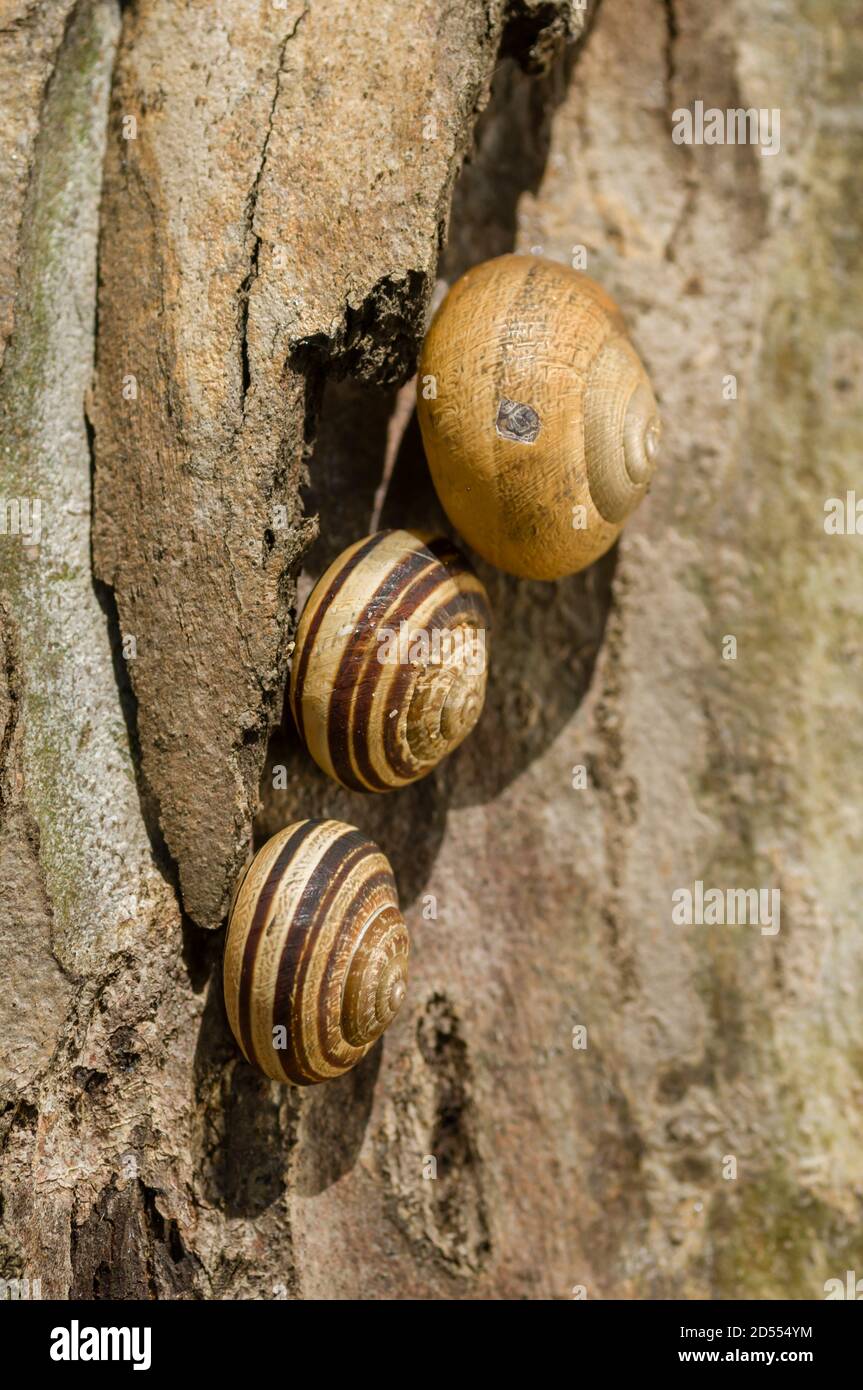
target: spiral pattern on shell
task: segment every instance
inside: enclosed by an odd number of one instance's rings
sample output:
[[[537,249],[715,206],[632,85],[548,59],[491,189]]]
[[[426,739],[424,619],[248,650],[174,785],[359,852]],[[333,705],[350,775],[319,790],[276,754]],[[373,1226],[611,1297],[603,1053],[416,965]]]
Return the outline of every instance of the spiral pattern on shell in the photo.
[[[418,414],[427,458],[439,498],[456,530],[488,561],[521,576],[549,580],[581,569],[607,550],[646,491],[657,462],[660,433],[658,409],[646,373],[628,338],[619,308],[598,284],[570,267],[533,256],[506,255],[472,268],[456,282],[439,308],[424,342],[418,377]]]
[[[224,992],[230,1027],[246,1059],[271,1079],[301,1085],[317,1083],[343,1074],[361,1059],[394,1018],[405,996],[410,938],[399,911],[397,888],[390,864],[378,847],[354,827],[332,820],[305,820],[284,828],[264,845],[239,880],[230,912],[224,959]]]
[[[311,592],[298,627],[290,683],[290,702],[299,733],[316,762],[330,776],[351,790],[381,792],[403,786],[427,774],[469,734],[481,712],[485,694],[491,613],[485,589],[458,549],[444,537],[430,540],[405,530],[382,531],[357,542],[338,557]]]

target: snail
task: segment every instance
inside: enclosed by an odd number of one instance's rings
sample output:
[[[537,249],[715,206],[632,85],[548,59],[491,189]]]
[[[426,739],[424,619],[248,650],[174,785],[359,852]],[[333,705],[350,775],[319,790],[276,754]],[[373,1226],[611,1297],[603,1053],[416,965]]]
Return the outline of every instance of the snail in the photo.
[[[290,702],[299,734],[318,765],[340,784],[352,790],[382,792],[406,785],[427,774],[468,735],[479,717],[484,700],[491,615],[487,592],[458,549],[445,538],[427,540],[409,530],[380,531],[351,545],[331,565],[310,594],[298,626],[289,689]]]
[[[359,1062],[397,1014],[405,996],[410,938],[399,911],[397,890],[391,866],[378,847],[353,826],[333,820],[304,820],[287,827],[268,840],[239,878],[231,907],[224,954],[224,992],[230,1027],[247,1061],[271,1079],[305,1086],[339,1076]]]
[[[418,374],[418,415],[426,454],[438,496],[453,526],[484,559],[521,577],[551,580],[584,568],[609,548],[647,489],[657,461],[661,425],[650,382],[630,341],[617,305],[593,280],[569,267],[533,256],[505,255],[471,269],[454,284],[435,315],[424,342]]]

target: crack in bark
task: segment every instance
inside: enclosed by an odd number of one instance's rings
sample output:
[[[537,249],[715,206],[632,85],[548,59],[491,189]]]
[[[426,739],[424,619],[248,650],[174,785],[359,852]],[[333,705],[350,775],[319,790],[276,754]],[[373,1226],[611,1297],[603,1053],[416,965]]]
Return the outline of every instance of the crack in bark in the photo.
[[[663,9],[665,17],[666,39],[664,50],[666,103],[670,114],[672,108],[673,96],[672,87],[677,75],[675,56],[675,48],[679,35],[679,27],[676,9],[676,0],[662,0]]]
[[[589,19],[589,12],[577,9],[575,5],[558,0],[508,0],[502,19],[501,41],[497,58],[498,64],[507,58],[514,58],[525,72],[536,75],[547,72],[562,44],[583,39]]]
[[[677,7],[677,0],[661,0],[665,23],[666,36],[664,48],[665,75],[664,80],[666,110],[669,120],[673,120],[673,113],[675,109],[673,88],[678,76],[676,50],[680,35]],[[683,144],[684,157],[690,167],[685,179],[685,197],[680,213],[666,242],[664,251],[665,259],[673,262],[675,245],[694,212],[698,194],[698,183],[697,168],[692,147]]]
[[[425,270],[408,269],[401,275],[385,274],[372,285],[359,304],[353,305],[347,297],[339,316],[338,326],[332,333],[320,332],[291,341],[288,361],[290,366],[320,389],[325,379],[340,379],[347,376],[359,382],[381,386],[402,386],[415,369],[424,315],[422,311],[428,295],[429,281]],[[306,427],[308,442],[314,442]]]
[[[14,772],[10,764],[11,749],[20,716],[20,698],[18,682],[17,635],[14,630],[10,610],[0,599],[0,621],[2,625],[3,663],[3,675],[5,688],[8,693],[8,716],[0,740],[0,814],[5,816],[7,801],[4,785],[4,778],[7,773],[14,778]]]
[[[245,418],[247,397],[251,387],[251,372],[248,348],[248,326],[251,289],[259,274],[259,256],[261,239],[254,229],[254,221],[260,185],[267,162],[269,143],[273,132],[276,110],[281,92],[284,62],[288,44],[296,35],[302,22],[310,12],[307,4],[282,41],[279,53],[273,98],[270,107],[266,131],[262,147],[258,168],[246,201],[246,236],[252,235],[253,242],[249,263],[249,269],[239,288],[239,336],[241,383],[241,414]]]

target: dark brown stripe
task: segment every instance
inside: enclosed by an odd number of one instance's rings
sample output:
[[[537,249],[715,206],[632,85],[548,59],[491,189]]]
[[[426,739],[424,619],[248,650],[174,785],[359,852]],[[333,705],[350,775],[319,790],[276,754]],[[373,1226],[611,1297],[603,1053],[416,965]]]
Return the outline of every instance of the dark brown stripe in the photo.
[[[378,791],[392,790],[392,784],[377,773],[372,765],[368,735],[373,697],[385,670],[372,651],[367,655],[364,670],[357,672],[359,686],[354,707],[354,714],[350,731],[353,758],[359,774],[358,785],[365,790],[369,786]],[[450,559],[461,561],[458,571],[451,565],[444,565],[446,576],[440,574],[437,565],[432,569],[422,571],[405,591],[399,603],[396,616],[399,622],[408,620],[436,589],[451,579],[457,581],[466,572],[463,558],[450,551]],[[388,735],[393,735],[399,720],[386,720],[385,744]],[[393,690],[403,696],[406,682],[398,677],[394,681]],[[412,668],[406,665],[402,674],[409,675]],[[396,698],[395,707],[401,709],[400,700]],[[410,771],[399,774],[405,776],[410,775]]]
[[[383,539],[393,533],[389,530],[375,533],[367,539],[336,574],[325,593],[317,601],[317,607],[308,629],[300,656],[292,702],[294,715],[300,737],[305,741],[305,736],[302,706],[302,695],[315,638],[332,601],[353,571]],[[317,585],[309,597],[308,604],[316,599]]]
[[[349,907],[344,916],[339,932],[330,952],[323,978],[321,990],[318,1001],[318,1022],[321,1041],[321,1052],[327,1062],[334,1066],[343,1065],[343,1059],[327,1050],[326,1045],[326,1002],[328,998],[333,974],[341,965],[339,948],[345,936],[351,935],[355,930],[363,900],[369,898],[377,889],[388,886],[395,887],[393,878],[388,869],[384,868],[363,881],[350,903]]]
[[[238,993],[238,1017],[242,1044],[248,1060],[252,1062],[256,1060],[252,1039],[251,1016],[251,985],[257,952],[270,904],[286,868],[302,843],[307,839],[314,829],[322,824],[322,820],[311,820],[300,824],[281,849],[257,897],[251,924],[245,941]]]
[[[438,561],[424,545],[410,551],[391,567],[356,620],[357,635],[351,639],[341,659],[330,695],[327,726],[327,741],[330,758],[337,777],[350,789],[366,791],[368,787],[354,774],[348,749],[352,734],[353,721],[351,711],[355,690],[359,699],[366,694],[362,685],[362,670],[368,650],[375,643],[379,620],[399,596],[424,574],[436,569]],[[372,691],[377,682],[376,678],[372,683]]]
[[[327,911],[346,876],[370,849],[370,841],[358,830],[346,830],[331,843],[305,883],[290,928],[279,964],[274,993],[272,1016],[273,1027],[283,1021],[288,1028],[292,1047],[281,1060],[285,1072],[295,1084],[306,1084],[317,1076],[303,1045],[301,1026],[296,1026],[291,1005],[294,998],[299,996]],[[297,1062],[292,1065],[292,1054]]]

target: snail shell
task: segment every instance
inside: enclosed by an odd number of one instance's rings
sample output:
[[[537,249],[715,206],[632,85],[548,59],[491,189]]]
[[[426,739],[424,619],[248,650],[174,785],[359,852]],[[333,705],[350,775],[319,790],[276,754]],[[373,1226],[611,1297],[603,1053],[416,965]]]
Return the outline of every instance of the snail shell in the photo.
[[[405,785],[427,774],[469,734],[481,712],[486,688],[490,608],[484,587],[456,547],[444,538],[428,540],[406,530],[381,531],[352,545],[335,560],[310,594],[298,627],[290,683],[290,702],[299,733],[315,761],[328,775],[351,790],[382,792]]]
[[[224,992],[230,1027],[246,1059],[270,1078],[303,1086],[342,1075],[361,1059],[393,1019],[405,997],[409,936],[399,911],[397,889],[390,864],[378,847],[352,826],[332,820],[305,820],[283,829],[264,845],[239,880],[230,912],[224,959]]]
[[[532,256],[506,255],[476,266],[455,283],[437,312],[424,342],[418,377],[418,413],[427,458],[439,498],[453,525],[477,552],[493,564],[523,577],[552,580],[585,567],[608,549],[647,490],[658,456],[660,421],[649,380],[629,340],[618,307],[594,281],[566,266]]]

